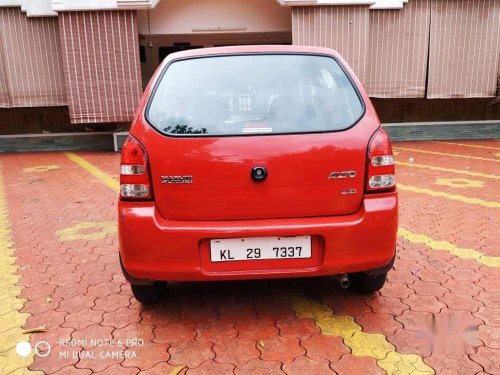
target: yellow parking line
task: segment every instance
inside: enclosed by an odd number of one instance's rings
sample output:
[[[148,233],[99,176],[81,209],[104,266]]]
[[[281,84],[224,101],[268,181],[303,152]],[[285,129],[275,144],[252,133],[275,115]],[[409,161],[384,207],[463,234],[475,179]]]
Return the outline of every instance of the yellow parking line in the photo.
[[[7,207],[7,202],[4,187],[2,174],[0,172],[0,287],[1,291],[0,316],[0,374],[8,374],[15,371],[22,373],[41,374],[40,372],[32,372],[27,369],[33,362],[33,352],[29,353],[26,357],[22,357],[17,354],[15,348],[17,344],[22,341],[30,342],[30,335],[23,332],[22,327],[27,321],[29,314],[20,312],[27,300],[20,298],[22,287],[17,285],[20,279],[20,275],[16,275],[17,269],[11,233],[11,227]]]
[[[65,155],[74,162],[86,170],[106,185],[112,189],[118,192],[120,187],[119,186],[119,182],[115,179],[111,177],[106,173],[83,158],[79,156],[72,152],[65,152]]]
[[[500,208],[500,203],[493,201],[487,201],[477,198],[473,198],[460,195],[456,194],[451,194],[441,191],[437,191],[429,189],[406,185],[398,183],[397,186],[399,190],[409,191],[411,192],[429,195],[431,196],[444,198],[452,200],[459,201],[465,203],[479,205],[490,208]]]
[[[496,159],[486,158],[474,156],[466,155],[453,154],[434,151],[425,150],[409,148],[400,147],[396,147],[393,149],[398,150],[410,151],[413,152],[422,153],[435,155],[446,156],[461,158],[477,160],[489,161],[496,162],[500,162],[500,160]]]
[[[80,222],[73,226],[65,228],[59,230],[55,233],[59,240],[60,241],[68,241],[83,240],[92,241],[105,238],[109,235],[117,232],[117,225],[115,221],[105,221],[101,222]],[[89,228],[92,231],[88,232]]]
[[[404,228],[398,228],[398,235],[408,241],[414,243],[424,244],[434,250],[442,251],[446,251],[458,257],[465,259],[472,259],[480,263],[490,267],[500,267],[500,257],[485,255],[473,249],[461,248],[450,242],[443,240],[439,241],[423,234],[416,234]]]
[[[484,188],[484,182],[479,180],[472,180],[464,178],[437,178],[434,183],[434,184],[442,186],[446,186],[456,188],[467,189],[480,188]]]
[[[396,166],[397,165],[409,167],[413,167],[422,169],[426,169],[444,172],[467,175],[476,177],[480,177],[490,179],[496,179],[500,180],[500,176],[490,174],[486,174],[477,172],[473,172],[465,170],[461,170],[445,168],[441,167],[434,166],[421,164],[405,162],[395,161]]]
[[[321,302],[310,299],[304,296],[292,296],[292,307],[298,317],[303,318],[313,319],[323,335],[330,336],[338,336],[342,338],[345,345],[350,348],[353,355],[358,356],[368,356],[374,358],[378,366],[384,370],[388,375],[405,374],[435,374],[434,369],[426,364],[423,360],[421,356],[414,354],[406,354],[396,351],[395,346],[388,342],[385,336],[381,334],[374,334],[364,332],[361,326],[357,324],[352,316],[339,316],[334,314],[331,308]]]
[[[500,150],[500,147],[487,146],[479,145],[468,144],[451,142],[438,141],[434,141],[434,143],[438,143],[445,144],[461,146],[475,148],[487,149],[496,150]]]

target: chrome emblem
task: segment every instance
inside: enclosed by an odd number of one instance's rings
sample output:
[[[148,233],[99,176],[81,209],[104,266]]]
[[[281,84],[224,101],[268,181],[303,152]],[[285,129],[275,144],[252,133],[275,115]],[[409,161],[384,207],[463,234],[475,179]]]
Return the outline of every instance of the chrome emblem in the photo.
[[[331,179],[340,179],[351,178],[355,178],[357,174],[356,171],[341,171],[339,172],[332,172],[328,178]]]
[[[193,181],[193,177],[189,175],[187,176],[161,176],[162,185],[163,184],[191,184]]]
[[[342,189],[344,190],[340,190],[340,193],[343,195],[353,195],[357,193],[357,190],[355,189],[344,189],[346,190]]]

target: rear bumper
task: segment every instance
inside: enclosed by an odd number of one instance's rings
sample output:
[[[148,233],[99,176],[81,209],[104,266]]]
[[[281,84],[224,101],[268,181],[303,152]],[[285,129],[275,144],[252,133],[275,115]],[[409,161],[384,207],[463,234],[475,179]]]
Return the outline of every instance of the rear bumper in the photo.
[[[361,208],[355,213],[351,215],[328,217],[225,221],[178,221],[166,220],[159,215],[153,202],[119,202],[119,225],[120,255],[125,275],[133,283],[147,283],[151,280],[188,281],[275,278],[332,275],[357,272],[384,272],[385,267],[389,267],[394,258],[396,242],[398,218],[398,205],[396,192],[365,196]],[[312,235],[312,257],[308,259],[292,259],[220,262],[214,263],[210,261],[210,239],[215,238],[279,236],[297,236],[300,235]]]

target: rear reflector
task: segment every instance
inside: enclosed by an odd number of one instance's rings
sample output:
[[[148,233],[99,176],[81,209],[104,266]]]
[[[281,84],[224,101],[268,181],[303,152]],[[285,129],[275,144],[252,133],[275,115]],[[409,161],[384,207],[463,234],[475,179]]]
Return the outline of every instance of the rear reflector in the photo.
[[[386,155],[382,156],[376,156],[372,157],[371,162],[372,165],[374,166],[393,165],[394,163],[393,156],[391,155]]]
[[[140,165],[121,165],[120,172],[121,175],[140,175],[144,174],[144,170],[145,170],[144,166]]]
[[[395,186],[395,176],[392,174],[388,174],[386,175],[377,175],[370,177],[369,182],[369,187],[373,189],[386,188],[390,188]]]
[[[121,196],[125,197],[134,198],[143,198],[149,196],[149,188],[147,185],[143,184],[121,184],[120,186],[120,190]]]

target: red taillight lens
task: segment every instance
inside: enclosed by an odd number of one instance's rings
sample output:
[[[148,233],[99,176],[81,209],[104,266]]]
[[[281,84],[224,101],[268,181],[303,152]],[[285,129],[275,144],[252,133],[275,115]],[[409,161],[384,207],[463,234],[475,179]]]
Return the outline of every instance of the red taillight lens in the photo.
[[[366,189],[367,193],[371,192],[390,191],[394,191],[396,186],[394,162],[393,159],[392,148],[389,137],[381,127],[372,137],[369,144],[367,166],[367,184]]]
[[[147,155],[145,150],[141,144],[134,138],[129,136],[125,142],[122,149],[120,171],[120,198],[130,200],[147,200],[152,198],[152,194],[147,163]]]

